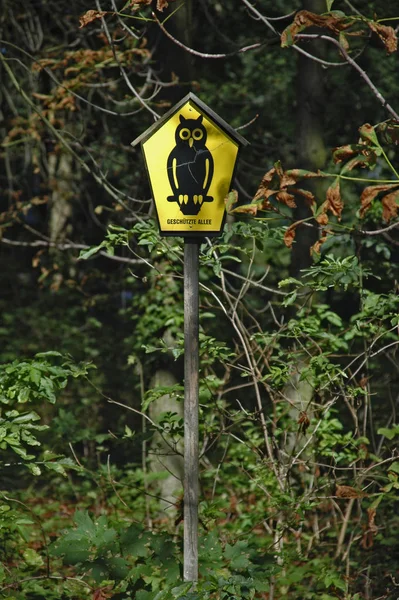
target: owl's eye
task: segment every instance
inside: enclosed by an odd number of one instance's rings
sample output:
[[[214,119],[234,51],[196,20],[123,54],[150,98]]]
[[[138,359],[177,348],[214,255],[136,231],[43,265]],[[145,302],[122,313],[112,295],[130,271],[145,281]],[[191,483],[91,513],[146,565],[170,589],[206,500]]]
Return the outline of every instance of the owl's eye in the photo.
[[[190,138],[191,134],[189,129],[187,128],[183,128],[180,132],[179,134],[181,139],[183,140],[187,140]]]
[[[203,135],[203,131],[201,129],[197,128],[195,130],[194,128],[193,135],[192,133],[194,139],[198,141],[198,140],[202,139]]]

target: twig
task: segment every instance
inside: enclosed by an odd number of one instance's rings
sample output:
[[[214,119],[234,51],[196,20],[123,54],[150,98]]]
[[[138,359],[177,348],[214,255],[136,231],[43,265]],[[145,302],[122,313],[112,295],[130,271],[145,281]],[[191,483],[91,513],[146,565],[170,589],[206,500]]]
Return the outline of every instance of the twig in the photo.
[[[280,37],[279,33],[270,22],[271,19],[267,18],[263,15],[247,0],[242,0],[242,1],[252,13],[256,15],[258,19],[262,21],[276,36]],[[323,60],[307,52],[300,47],[294,44],[292,47],[298,52],[306,56],[310,59],[323,65],[323,66],[330,67],[330,66],[335,67],[345,66],[346,62],[339,63],[335,63]]]
[[[8,245],[20,247],[29,247],[33,248],[38,247],[52,247],[62,251],[71,249],[86,250],[91,248],[91,246],[75,243],[65,243],[47,242],[40,240],[36,240],[31,242],[27,242],[12,240],[2,237],[4,238],[0,238],[0,242]],[[128,264],[140,264],[147,263],[147,260],[138,258],[134,259],[115,255],[111,255],[104,251],[99,251],[95,256],[101,255],[111,260]]]
[[[161,429],[160,426],[155,423],[149,416],[142,412],[127,405],[111,399],[107,398],[107,400],[109,403],[117,405],[132,411],[146,419],[151,423],[151,425],[157,429]]]
[[[350,498],[346,509],[342,525],[337,543],[337,548],[335,558],[338,558],[341,554],[344,541],[352,510],[356,498]]]
[[[223,59],[237,54],[246,52],[260,47],[266,44],[266,42],[261,43],[257,43],[244,47],[232,52],[227,53],[223,53],[213,54],[200,52],[193,49],[187,46],[177,39],[171,34],[167,30],[164,26],[159,20],[154,12],[151,14],[164,34],[176,44],[187,52],[198,57],[206,59]]]
[[[115,487],[113,477],[112,479],[110,468],[110,455],[108,455],[107,458],[107,470],[110,482],[114,492],[117,497],[126,508],[128,508],[128,506],[125,502],[121,497]]]
[[[381,103],[384,108],[390,113],[394,120],[399,122],[399,115],[390,105],[375,85],[367,74],[349,54],[339,42],[333,38],[329,36],[317,34],[298,34],[295,38],[301,40],[320,39],[331,43],[337,47],[345,59],[359,74],[364,80],[376,97]]]
[[[136,90],[130,81],[129,77],[128,77],[124,68],[121,64],[115,51],[114,45],[106,22],[103,16],[101,20],[103,28],[109,44],[111,48],[114,58],[118,65],[121,74],[126,84],[130,90],[143,107],[147,110],[154,116],[155,120],[159,119],[160,115],[150,107],[147,103]],[[99,0],[96,0],[97,9],[101,12],[101,6]]]
[[[364,235],[372,236],[382,234],[387,232],[398,227],[399,227],[399,221],[396,222],[386,227],[381,229],[368,231],[364,230],[359,230],[359,234],[360,233]]]

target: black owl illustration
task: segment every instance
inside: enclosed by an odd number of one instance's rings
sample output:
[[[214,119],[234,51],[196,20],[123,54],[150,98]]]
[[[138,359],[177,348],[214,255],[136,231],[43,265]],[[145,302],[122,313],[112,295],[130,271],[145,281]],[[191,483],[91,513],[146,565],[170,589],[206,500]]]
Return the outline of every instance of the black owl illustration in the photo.
[[[167,197],[168,202],[177,202],[182,213],[186,215],[198,215],[203,202],[212,202],[214,198],[207,195],[212,179],[214,171],[214,162],[211,153],[206,146],[207,136],[206,128],[202,123],[203,119],[202,115],[195,119],[187,119],[180,114],[180,123],[176,129],[175,136],[176,144],[169,156],[167,162],[168,176],[173,195]]]

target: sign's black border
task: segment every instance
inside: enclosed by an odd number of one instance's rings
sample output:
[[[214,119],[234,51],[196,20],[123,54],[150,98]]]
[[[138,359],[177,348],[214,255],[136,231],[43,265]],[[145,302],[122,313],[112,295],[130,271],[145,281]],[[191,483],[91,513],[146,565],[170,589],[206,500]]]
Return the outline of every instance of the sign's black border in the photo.
[[[225,121],[211,109],[194,94],[190,92],[176,104],[164,115],[131,143],[132,147],[141,144],[146,169],[151,188],[152,195],[154,199],[154,194],[146,158],[143,149],[143,144],[171,117],[184,105],[188,102],[192,102],[195,105],[231,138],[238,143],[238,150],[231,180],[229,184],[229,189],[234,178],[241,147],[249,144],[249,142],[239,134]],[[157,206],[154,200],[155,209],[160,233],[162,237],[204,238],[209,237],[214,237],[220,235],[225,223],[226,217],[226,212],[225,210],[220,229],[213,231],[208,231],[204,232],[196,231],[191,232],[186,230],[182,231],[164,231],[161,229]]]

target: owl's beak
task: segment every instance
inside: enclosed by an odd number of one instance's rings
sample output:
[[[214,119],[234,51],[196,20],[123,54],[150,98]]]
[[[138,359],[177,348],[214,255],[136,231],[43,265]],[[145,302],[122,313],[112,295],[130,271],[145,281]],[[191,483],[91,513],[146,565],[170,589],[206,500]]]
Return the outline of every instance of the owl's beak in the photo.
[[[191,149],[192,146],[194,141],[193,137],[190,137],[189,140],[189,145]]]

